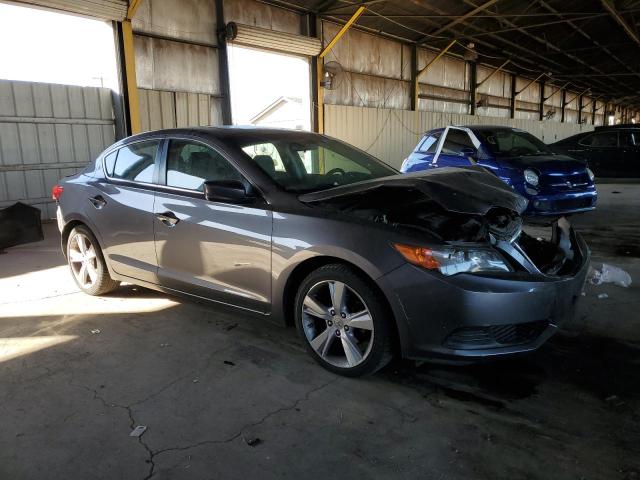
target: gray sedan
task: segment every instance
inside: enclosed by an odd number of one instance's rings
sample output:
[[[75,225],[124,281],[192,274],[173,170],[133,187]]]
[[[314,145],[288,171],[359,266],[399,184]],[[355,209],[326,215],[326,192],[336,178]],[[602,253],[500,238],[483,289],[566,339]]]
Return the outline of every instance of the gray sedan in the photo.
[[[528,203],[494,176],[476,167],[404,175],[358,149],[326,136],[296,131],[236,127],[179,129],[151,132],[127,138],[111,146],[81,173],[64,179],[54,189],[64,253],[78,287],[90,295],[103,295],[125,282],[254,311],[287,325],[295,324],[310,354],[325,368],[350,377],[375,372],[394,356],[467,361],[479,358],[519,353],[536,349],[571,315],[584,283],[589,257],[587,246],[564,218],[549,227],[549,237],[530,236],[523,232],[520,214]]]

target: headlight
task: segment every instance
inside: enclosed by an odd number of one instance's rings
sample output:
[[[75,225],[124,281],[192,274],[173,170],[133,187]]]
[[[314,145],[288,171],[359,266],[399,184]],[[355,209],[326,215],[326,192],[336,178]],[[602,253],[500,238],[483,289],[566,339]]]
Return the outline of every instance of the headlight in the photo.
[[[595,176],[593,172],[590,168],[586,168],[586,171],[591,182],[593,182],[595,178]]]
[[[450,248],[445,247],[437,250],[431,248],[412,246],[400,244],[394,244],[395,249],[410,263],[417,265],[430,270],[437,270],[447,276],[463,272],[510,271],[512,270],[497,253],[491,250],[472,249]]]
[[[525,181],[529,184],[533,186],[537,186],[539,182],[539,178],[538,176],[533,170],[529,169],[525,169],[524,171],[524,175]]]

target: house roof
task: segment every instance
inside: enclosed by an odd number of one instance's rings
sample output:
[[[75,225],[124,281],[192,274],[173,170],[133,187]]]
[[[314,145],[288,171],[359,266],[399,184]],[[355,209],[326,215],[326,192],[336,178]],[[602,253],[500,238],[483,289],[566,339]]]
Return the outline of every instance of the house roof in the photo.
[[[280,96],[249,120],[251,124],[255,124],[272,114],[276,111],[281,108],[285,105],[289,103],[295,103],[300,104],[302,103],[302,99],[298,97]]]

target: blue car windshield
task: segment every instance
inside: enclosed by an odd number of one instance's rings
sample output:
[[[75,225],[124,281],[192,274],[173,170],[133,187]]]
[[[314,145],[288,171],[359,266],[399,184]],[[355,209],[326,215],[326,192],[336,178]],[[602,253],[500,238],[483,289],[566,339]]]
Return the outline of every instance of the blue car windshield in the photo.
[[[534,136],[524,131],[500,128],[494,129],[479,129],[475,132],[480,138],[484,146],[494,155],[500,157],[530,156],[541,155],[549,155],[553,153],[546,144],[541,141]]]

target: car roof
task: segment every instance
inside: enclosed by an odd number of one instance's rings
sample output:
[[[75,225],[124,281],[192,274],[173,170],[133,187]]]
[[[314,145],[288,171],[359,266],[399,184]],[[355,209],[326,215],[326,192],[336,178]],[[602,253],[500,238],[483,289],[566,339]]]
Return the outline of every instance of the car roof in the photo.
[[[593,129],[597,131],[604,130],[608,130],[629,129],[640,129],[640,125],[632,123],[627,124],[607,125],[605,125],[597,126]]]
[[[275,140],[280,139],[294,140],[297,138],[302,141],[318,134],[305,131],[291,129],[271,128],[251,126],[207,126],[203,127],[194,127],[165,129],[146,132],[128,137],[117,143],[123,144],[160,136],[177,135],[194,135],[215,138],[223,141],[240,139],[244,140],[261,139],[267,138]]]
[[[462,128],[467,128],[471,130],[480,131],[489,130],[493,131],[497,130],[512,131],[524,131],[518,128],[498,125],[458,125]]]

